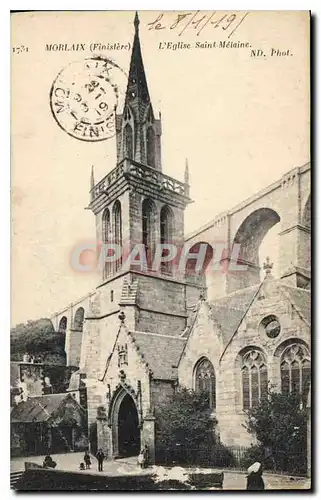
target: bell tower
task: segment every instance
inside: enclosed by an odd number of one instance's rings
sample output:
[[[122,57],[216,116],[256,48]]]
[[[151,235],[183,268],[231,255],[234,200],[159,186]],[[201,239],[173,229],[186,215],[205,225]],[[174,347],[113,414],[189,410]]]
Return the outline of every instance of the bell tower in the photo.
[[[182,248],[184,241],[184,210],[191,201],[189,197],[189,183],[187,170],[183,173],[184,181],[179,181],[162,173],[161,156],[161,119],[156,119],[150,97],[142,56],[139,35],[139,20],[136,12],[134,23],[135,30],[124,107],[121,114],[116,113],[116,133],[117,162],[115,168],[96,184],[92,172],[91,179],[91,201],[89,207],[96,216],[97,241],[103,243],[116,243],[123,251],[117,262],[107,262],[102,272],[102,282],[113,279],[115,275],[122,272],[124,261],[136,244],[143,244],[146,250],[147,272],[152,273],[151,265],[158,244],[172,244]],[[165,264],[156,274],[172,274],[170,265]]]
[[[117,146],[117,163],[121,162],[125,157],[161,171],[161,120],[155,117],[150,97],[143,63],[139,37],[139,19],[136,11],[134,23],[135,31],[124,108],[122,114],[116,116]]]

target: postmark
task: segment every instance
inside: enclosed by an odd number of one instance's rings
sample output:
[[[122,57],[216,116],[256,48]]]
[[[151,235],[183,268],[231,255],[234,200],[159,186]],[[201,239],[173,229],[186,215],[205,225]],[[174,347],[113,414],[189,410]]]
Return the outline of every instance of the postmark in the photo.
[[[93,142],[109,139],[116,134],[115,115],[122,89],[126,86],[127,74],[113,61],[104,57],[96,56],[79,61],[73,62],[60,71],[53,83],[50,92],[50,104],[53,116],[60,127],[69,135],[80,140]]]

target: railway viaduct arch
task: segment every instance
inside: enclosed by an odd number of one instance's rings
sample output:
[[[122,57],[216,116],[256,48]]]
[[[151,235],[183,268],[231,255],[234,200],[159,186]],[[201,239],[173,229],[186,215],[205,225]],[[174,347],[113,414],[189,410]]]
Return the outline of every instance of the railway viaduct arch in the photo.
[[[92,293],[74,303],[70,304],[64,309],[51,316],[51,320],[54,326],[55,330],[65,334],[65,350],[67,358],[67,366],[80,366],[82,343],[83,345],[83,337],[84,325],[86,318],[86,316],[90,308],[90,299],[93,294]]]
[[[230,270],[226,272],[211,270],[211,262],[207,268],[206,279],[209,299],[225,295],[239,289],[259,283],[260,279],[259,254],[259,247],[266,234],[276,224],[280,221],[279,248],[280,277],[293,286],[305,287],[310,279],[310,221],[311,217],[310,206],[310,164],[301,167],[297,167],[288,172],[280,179],[230,210],[220,214],[213,220],[186,238],[186,243],[192,248],[201,242],[205,242],[211,245],[221,243],[226,247],[226,253],[221,260],[221,265],[230,263],[234,244],[240,244],[240,255],[237,263],[248,266],[245,271]],[[218,258],[215,253],[212,262]]]

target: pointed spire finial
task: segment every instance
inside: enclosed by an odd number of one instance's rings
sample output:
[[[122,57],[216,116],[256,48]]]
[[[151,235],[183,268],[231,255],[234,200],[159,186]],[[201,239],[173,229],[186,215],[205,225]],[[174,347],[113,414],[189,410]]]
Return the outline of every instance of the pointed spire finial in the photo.
[[[92,164],[91,175],[91,189],[93,189],[95,184],[94,179],[94,167]]]
[[[139,20],[138,13],[136,10],[134,21],[135,30],[137,33],[139,29],[139,25],[140,21]]]
[[[271,272],[273,268],[273,263],[270,262],[270,258],[268,257],[266,257],[266,262],[263,263],[263,270],[264,270],[266,274],[265,278],[271,277]]]
[[[189,173],[188,160],[186,157],[185,162],[185,171],[184,178],[185,184],[189,184]]]

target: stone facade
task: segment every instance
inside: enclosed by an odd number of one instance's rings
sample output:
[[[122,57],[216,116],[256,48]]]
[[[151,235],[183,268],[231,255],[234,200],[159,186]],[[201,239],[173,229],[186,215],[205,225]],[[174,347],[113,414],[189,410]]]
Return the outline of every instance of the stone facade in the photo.
[[[261,285],[252,288],[253,300],[250,305],[240,317],[240,323],[234,332],[230,329],[230,338],[225,336],[211,313],[211,303],[201,302],[198,315],[189,338],[178,369],[180,384],[190,388],[195,388],[194,372],[198,361],[203,357],[209,358],[214,368],[216,376],[216,405],[215,414],[219,422],[218,429],[221,440],[228,445],[236,445],[247,446],[251,444],[252,438],[245,429],[246,414],[243,409],[242,398],[242,378],[240,360],[242,353],[253,348],[260,350],[266,358],[269,384],[274,390],[281,391],[280,357],[286,346],[291,344],[302,343],[310,349],[310,326],[308,322],[295,307],[288,292],[292,290],[281,280],[265,279]],[[262,325],[262,320],[272,314],[276,316],[281,326],[281,330],[278,336],[272,339],[267,336]],[[242,301],[245,290],[236,293]],[[309,291],[301,291],[308,296],[306,300],[310,300]]]

